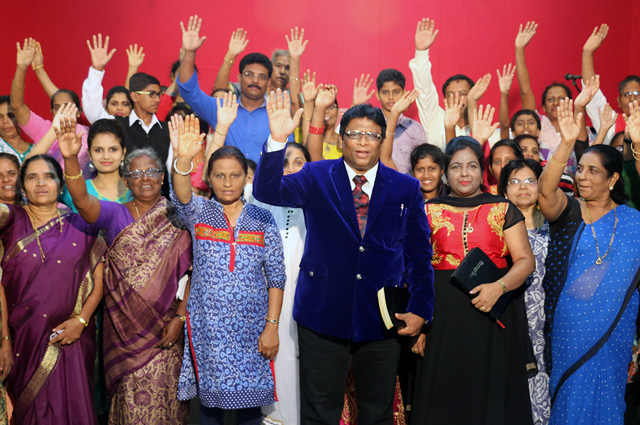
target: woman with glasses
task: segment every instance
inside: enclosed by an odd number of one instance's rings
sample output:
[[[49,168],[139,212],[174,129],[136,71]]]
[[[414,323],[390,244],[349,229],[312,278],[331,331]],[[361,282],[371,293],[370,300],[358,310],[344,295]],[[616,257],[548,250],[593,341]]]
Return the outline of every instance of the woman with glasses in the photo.
[[[538,179],[542,172],[542,167],[538,162],[532,159],[517,159],[508,163],[502,170],[498,188],[499,194],[510,200],[523,214],[531,247],[536,261],[536,267],[525,283],[526,289],[524,293],[529,333],[536,362],[537,370],[532,367],[529,376],[529,388],[534,424],[544,424],[548,423],[550,412],[549,377],[545,369],[543,356],[544,348],[544,304],[545,296],[542,282],[545,272],[545,261],[548,249],[549,233],[549,226],[538,207]]]
[[[108,391],[111,395],[110,424],[135,423],[182,424],[187,422],[188,407],[177,400],[177,386],[182,360],[183,325],[186,319],[186,304],[189,288],[178,284],[191,265],[191,238],[178,219],[172,206],[161,194],[163,178],[162,163],[153,149],[146,148],[131,151],[124,160],[123,168],[126,186],[131,190],[132,200],[121,204],[100,200],[88,193],[86,183],[80,178],[69,178],[67,185],[75,206],[86,221],[104,229],[109,248],[105,276],[104,361]],[[80,173],[77,156],[81,144],[70,122],[65,122],[58,137],[68,173],[74,176]]]
[[[469,137],[456,137],[447,144],[445,168],[450,194],[429,201],[425,206],[430,225],[433,250],[432,262],[435,273],[435,299],[434,320],[414,344],[412,351],[422,357],[418,361],[411,424],[532,424],[526,368],[526,318],[521,286],[534,269],[534,259],[528,240],[522,213],[512,204],[506,200],[483,191],[482,181],[483,171],[482,163],[483,155],[480,143]],[[474,247],[479,247],[504,274],[500,279],[476,286],[470,293],[477,295],[472,299],[450,282],[451,275]],[[504,328],[488,314],[498,299],[507,292],[513,292],[512,298],[499,319]]]

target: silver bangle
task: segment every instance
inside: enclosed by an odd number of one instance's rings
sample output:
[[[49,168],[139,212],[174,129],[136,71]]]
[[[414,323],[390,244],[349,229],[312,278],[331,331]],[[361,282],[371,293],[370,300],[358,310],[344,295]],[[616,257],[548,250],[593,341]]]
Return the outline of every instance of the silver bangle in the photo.
[[[279,321],[274,319],[265,319],[266,322],[271,323],[275,325],[278,325],[279,323]]]
[[[177,159],[178,159],[177,157],[174,161],[173,168],[174,171],[179,174],[183,176],[189,176],[191,173],[194,167],[194,165],[192,161],[190,170],[186,172],[182,172],[177,169]]]

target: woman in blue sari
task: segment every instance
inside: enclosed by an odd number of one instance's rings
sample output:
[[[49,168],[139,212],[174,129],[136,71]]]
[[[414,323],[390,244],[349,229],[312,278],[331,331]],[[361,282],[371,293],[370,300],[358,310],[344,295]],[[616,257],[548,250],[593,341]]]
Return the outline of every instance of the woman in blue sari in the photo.
[[[628,366],[631,356],[640,299],[636,290],[640,276],[640,213],[623,205],[622,156],[616,149],[605,145],[597,145],[587,149],[581,158],[576,173],[577,188],[581,198],[569,198],[558,187],[563,169],[573,149],[578,133],[580,116],[574,117],[572,101],[561,101],[558,114],[563,141],[550,158],[540,179],[539,190],[539,205],[550,225],[550,239],[545,278],[545,359],[547,370],[550,374],[550,390],[552,402],[550,424],[578,424],[622,423],[625,409],[624,397]]]

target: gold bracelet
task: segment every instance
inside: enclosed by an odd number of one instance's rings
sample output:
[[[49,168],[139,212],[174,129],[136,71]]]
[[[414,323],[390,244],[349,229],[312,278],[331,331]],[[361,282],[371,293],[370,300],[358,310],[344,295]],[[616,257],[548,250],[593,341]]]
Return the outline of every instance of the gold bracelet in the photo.
[[[84,327],[87,327],[89,323],[83,318],[79,315],[75,316],[75,318],[76,318],[82,323]]]
[[[74,176],[70,176],[63,172],[65,179],[70,180],[75,180],[81,178],[83,175],[83,171],[81,170],[79,174]]]
[[[39,69],[43,68],[44,66],[45,65],[40,65],[36,67],[33,67],[33,70],[36,71]]]
[[[224,137],[226,137],[227,133],[222,133],[216,129],[215,132]]]
[[[233,65],[234,61],[235,60],[229,60],[225,55],[225,61],[231,65]]]
[[[629,144],[631,150],[634,155],[636,155],[640,153],[636,151],[633,146],[634,142],[633,142]]]
[[[186,315],[175,314],[174,317],[175,319],[176,317],[180,319],[183,323],[186,322],[187,317],[186,316]]]
[[[309,119],[303,116],[302,115],[302,119],[306,121],[311,122],[311,121],[310,117]]]
[[[274,319],[267,319],[269,318],[265,319],[265,321],[272,324],[277,325],[279,324],[279,321]]]
[[[507,288],[505,284],[502,279],[497,279],[499,280],[497,282],[501,285],[503,292],[504,295],[507,291]]]
[[[554,158],[553,154],[551,155],[550,155],[549,159],[554,162],[564,167],[567,165],[568,161],[564,163],[563,163],[559,161]]]

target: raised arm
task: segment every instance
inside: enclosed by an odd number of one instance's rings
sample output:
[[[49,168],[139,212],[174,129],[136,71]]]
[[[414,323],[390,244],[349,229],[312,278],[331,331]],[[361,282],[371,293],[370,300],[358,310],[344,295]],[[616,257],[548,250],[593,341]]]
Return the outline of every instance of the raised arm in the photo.
[[[103,46],[102,39],[102,34],[93,35],[93,45],[89,40],[85,40],[91,56],[92,66],[89,71],[88,77],[84,80],[82,90],[82,103],[85,115],[91,124],[101,118],[113,118],[104,108],[102,102],[103,93],[102,80],[106,66],[112,58],[117,49],[108,50],[109,40],[109,36],[106,37]]]
[[[371,98],[375,92],[375,88],[369,91],[369,89],[374,80],[370,76],[370,74],[366,74],[362,73],[358,81],[358,77],[355,78],[352,101],[351,107],[357,105],[367,103]]]
[[[190,169],[193,168],[193,158],[201,151],[204,140],[205,134],[200,132],[200,126],[199,119],[192,115],[187,116],[184,120],[178,115],[174,115],[169,123],[169,127],[170,133],[178,132],[178,147],[174,146],[174,152],[178,152],[172,168],[172,176],[173,190],[182,204],[186,204],[191,201],[192,193],[190,173]]]
[[[478,103],[488,88],[491,81],[491,74],[487,73],[477,80],[475,84],[470,90],[467,98],[468,102],[467,107],[469,112],[477,109]],[[469,114],[469,122],[468,124],[471,128],[473,125],[473,114]]]
[[[599,75],[595,75],[587,79],[583,79],[583,89],[576,98],[574,102],[575,110],[573,115],[581,114],[582,117],[580,121],[580,133],[577,140],[588,140],[588,137],[585,120],[585,109],[587,105],[593,98],[600,88]]]
[[[285,36],[288,46],[288,50],[291,56],[289,89],[292,108],[292,112],[297,111],[300,107],[300,97],[299,97],[301,89],[300,74],[300,59],[305,50],[309,40],[304,40],[304,27],[299,31],[297,26],[293,29],[291,29],[291,39],[286,34]]]
[[[594,61],[593,56],[595,51],[599,48],[606,37],[609,29],[608,24],[602,24],[599,29],[597,25],[583,46],[582,61],[582,76],[583,80],[588,80],[596,75],[594,65]]]
[[[630,146],[635,163],[637,173],[640,177],[640,106],[637,100],[635,100],[629,104],[630,116],[624,116],[630,138],[632,142]]]
[[[180,23],[182,31],[182,45],[185,51],[179,70],[179,81],[183,83],[187,82],[193,75],[195,66],[196,51],[202,46],[206,39],[206,36],[200,37],[200,31],[202,24],[202,20],[197,15],[189,17],[188,25],[186,30],[182,21]]]
[[[574,117],[573,110],[573,101],[568,98],[561,100],[558,110],[558,122],[560,127],[561,137],[561,142],[557,149],[550,157],[539,180],[538,188],[539,194],[538,202],[541,211],[545,217],[550,222],[555,221],[566,207],[567,201],[566,195],[558,186],[566,165],[574,148],[575,143],[580,132],[580,121],[582,118],[581,113]]]
[[[36,41],[30,38],[24,40],[23,48],[20,47],[20,42],[16,43],[17,49],[17,65],[13,81],[11,86],[10,103],[11,108],[19,124],[22,126],[28,123],[30,116],[30,110],[24,102],[25,84],[26,75],[28,68],[32,63],[35,57]]]
[[[476,139],[481,145],[488,140],[498,127],[499,122],[492,124],[495,112],[495,108],[488,104],[483,112],[483,107],[481,104],[478,109],[474,109],[472,114],[474,118],[474,122],[472,128],[472,137]]]
[[[230,127],[237,117],[238,104],[237,97],[234,93],[227,92],[223,98],[215,99],[218,104],[217,113],[217,122],[212,142],[207,147],[205,155],[202,177],[203,182],[207,182],[208,170],[208,164],[210,156],[218,149],[224,145]]]
[[[516,66],[516,74],[520,88],[522,107],[522,109],[536,110],[535,96],[532,91],[531,87],[529,74],[525,58],[525,49],[535,34],[538,26],[537,22],[531,21],[526,23],[524,29],[521,23],[515,42]]]
[[[58,87],[54,84],[48,75],[44,68],[44,62],[42,50],[40,42],[36,42],[35,55],[34,60],[32,64],[32,68],[34,71],[46,94],[50,98],[58,91]]]
[[[247,38],[247,31],[242,28],[239,28],[231,33],[228,50],[225,55],[223,62],[218,72],[214,85],[214,89],[223,88],[221,89],[226,89],[229,82],[229,79],[232,67],[235,60],[245,49],[249,42]],[[187,81],[182,79],[179,81]]]
[[[315,100],[315,105],[312,116],[309,131],[307,142],[307,148],[313,161],[323,160],[322,150],[323,152],[323,141],[325,126],[324,122],[326,111],[334,104],[337,94],[337,86],[325,86],[321,84],[317,86],[319,91]]]
[[[126,51],[128,58],[128,69],[124,84],[125,88],[129,89],[129,81],[132,76],[137,73],[144,60],[145,56],[143,52],[143,47],[136,44],[130,46]]]
[[[463,104],[459,93],[455,93],[453,99],[450,100],[445,97],[443,101],[445,109],[444,116],[445,139],[447,144],[452,138],[456,137],[456,126],[459,121],[464,109],[464,104]]]
[[[398,120],[401,114],[406,111],[417,98],[419,94],[418,90],[414,89],[406,92],[393,106],[389,115],[387,122],[386,134],[382,136],[384,137],[381,149],[381,156],[380,158],[383,164],[396,170],[397,168],[393,160],[392,160],[394,136]]]
[[[315,107],[315,100],[319,91],[315,84],[316,76],[314,71],[312,75],[311,70],[307,70],[303,77],[302,93],[304,102],[303,106],[302,125],[301,124],[303,142],[306,148],[308,144],[309,127],[311,122],[311,118]]]
[[[65,117],[60,122],[60,128],[54,127],[59,144],[60,151],[64,158],[65,170],[65,184],[72,198],[74,205],[84,220],[90,224],[94,223],[98,220],[101,208],[100,201],[95,197],[88,193],[86,185],[78,159],[78,154],[82,146],[82,133],[76,134],[76,121],[75,117],[71,118]]]
[[[501,96],[499,114],[500,136],[501,139],[508,139],[510,135],[510,121],[509,100],[509,96],[516,68],[510,63],[503,66],[502,75],[499,69],[496,70],[499,86]]]
[[[66,117],[75,120],[77,116],[78,109],[74,103],[66,103],[60,108],[54,117],[52,125],[43,137],[36,143],[28,154],[25,159],[27,159],[33,156],[48,153],[56,139],[56,135],[55,128],[60,128],[60,122]]]
[[[594,140],[593,145],[599,144],[603,144],[606,138],[609,129],[613,127],[617,119],[618,115],[617,113],[613,111],[612,107],[607,103],[601,108],[599,112],[600,124],[596,137]]]

